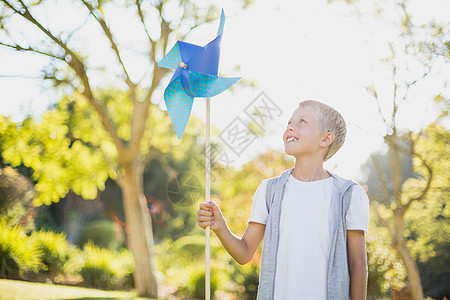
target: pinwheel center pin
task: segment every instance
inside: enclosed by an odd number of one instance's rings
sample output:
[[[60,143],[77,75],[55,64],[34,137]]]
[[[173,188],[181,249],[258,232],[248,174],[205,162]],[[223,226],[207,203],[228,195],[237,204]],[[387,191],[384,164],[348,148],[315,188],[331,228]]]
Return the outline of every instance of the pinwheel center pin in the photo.
[[[187,64],[183,63],[185,62],[180,62],[179,66],[182,68],[187,68]]]

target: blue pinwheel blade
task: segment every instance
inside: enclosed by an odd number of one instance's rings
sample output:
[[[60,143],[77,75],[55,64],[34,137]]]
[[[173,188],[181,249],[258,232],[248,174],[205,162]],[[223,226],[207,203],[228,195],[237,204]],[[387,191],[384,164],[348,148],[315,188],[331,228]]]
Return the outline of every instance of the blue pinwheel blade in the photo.
[[[221,35],[223,32],[225,22],[225,18],[224,11],[222,8],[221,14],[220,23],[218,31],[217,36]]]
[[[222,8],[221,18],[218,33],[215,39],[214,39],[203,47],[202,51],[199,51],[187,61],[190,70],[193,71],[205,74],[218,75],[219,64],[220,60],[220,49],[225,21],[225,16]]]
[[[179,65],[182,60],[181,59],[179,46],[178,41],[172,48],[169,52],[158,64],[159,67],[162,67],[172,69],[176,69]]]
[[[218,75],[219,64],[220,58],[220,46],[222,38],[222,34],[203,47],[202,51],[198,51],[187,63],[190,70],[201,73],[214,75]]]
[[[164,93],[164,98],[166,105],[168,111],[178,138],[181,139],[187,125],[192,108],[194,98],[188,95],[184,90],[181,83],[181,76],[178,76],[168,85]]]
[[[162,60],[158,64],[157,66],[172,69],[177,69],[182,61],[186,62],[199,51],[203,49],[203,47],[181,41],[177,41],[177,42]]]
[[[223,77],[206,74],[190,71],[189,76],[190,85],[192,94],[196,97],[212,97],[217,95],[221,93],[226,90],[238,81],[241,77]]]
[[[182,60],[184,62],[188,62],[194,55],[203,50],[204,47],[189,43],[181,41],[178,41],[180,51]]]

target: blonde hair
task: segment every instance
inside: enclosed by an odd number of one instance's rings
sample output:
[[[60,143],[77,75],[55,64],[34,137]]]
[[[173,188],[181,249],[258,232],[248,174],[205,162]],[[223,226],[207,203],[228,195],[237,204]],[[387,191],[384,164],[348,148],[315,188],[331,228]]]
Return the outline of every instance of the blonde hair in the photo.
[[[319,123],[321,133],[326,133],[331,132],[335,134],[335,138],[328,148],[323,160],[326,161],[330,158],[341,148],[344,143],[346,135],[346,124],[344,119],[338,111],[332,107],[320,102],[313,100],[307,100],[299,103],[299,107],[303,105],[307,105],[315,109]]]

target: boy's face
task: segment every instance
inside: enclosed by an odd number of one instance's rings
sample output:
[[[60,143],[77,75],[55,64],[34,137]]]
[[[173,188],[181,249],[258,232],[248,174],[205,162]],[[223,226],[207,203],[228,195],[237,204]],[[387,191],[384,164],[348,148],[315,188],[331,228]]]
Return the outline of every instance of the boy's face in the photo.
[[[309,157],[312,155],[316,156],[325,150],[323,140],[327,135],[326,133],[321,133],[319,121],[315,109],[309,105],[302,105],[294,111],[289,121],[286,129],[283,135],[283,139],[285,148],[285,153],[293,156],[297,158],[302,156],[305,157]]]

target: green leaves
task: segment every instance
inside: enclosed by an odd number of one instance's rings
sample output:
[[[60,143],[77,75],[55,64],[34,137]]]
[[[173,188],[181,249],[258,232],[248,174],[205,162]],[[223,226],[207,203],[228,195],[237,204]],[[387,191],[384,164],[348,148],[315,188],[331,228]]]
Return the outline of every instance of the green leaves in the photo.
[[[9,227],[4,220],[0,219],[0,278],[18,278],[23,275],[24,272],[31,271],[37,272],[40,264],[40,257],[41,253],[38,247],[28,238],[23,230],[20,226]]]
[[[131,253],[128,249],[123,249],[120,251],[111,251],[106,249],[102,249],[96,246],[92,242],[85,245],[84,250],[85,262],[80,272],[86,285],[90,285],[104,289],[111,289],[130,288],[132,284],[131,282],[131,278],[134,271],[134,261]]]
[[[72,126],[70,113],[62,100],[58,108],[49,111],[44,114],[39,125],[32,119],[27,119],[19,125],[14,123],[10,120],[0,115],[0,145],[3,151],[2,155],[5,161],[9,162],[14,168],[22,164],[34,170],[32,177],[36,182],[35,188],[38,194],[34,201],[34,205],[48,204],[58,201],[68,193],[70,189],[87,199],[96,198],[98,189],[104,189],[104,184],[109,175],[113,172],[101,152],[97,150],[96,145],[85,142],[82,136],[78,138],[71,134],[69,126]],[[84,131],[88,137],[93,133],[91,129]],[[102,140],[107,140],[106,133]],[[95,140],[92,135],[91,140]]]

